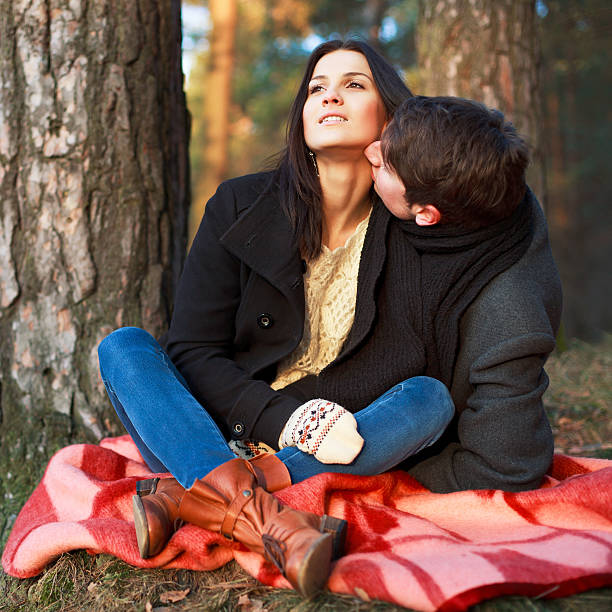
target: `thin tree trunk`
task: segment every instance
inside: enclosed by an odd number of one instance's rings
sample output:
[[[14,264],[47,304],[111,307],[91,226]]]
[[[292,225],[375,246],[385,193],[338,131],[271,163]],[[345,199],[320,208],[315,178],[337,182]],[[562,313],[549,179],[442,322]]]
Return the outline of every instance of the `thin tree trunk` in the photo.
[[[201,219],[206,201],[213,195],[217,187],[226,177],[229,158],[230,118],[230,110],[232,102],[232,80],[235,57],[235,41],[237,21],[237,0],[208,0],[212,28],[210,37],[210,68],[206,85],[207,89],[205,97],[205,114],[207,139],[204,159],[205,173],[197,185],[198,201],[193,204],[190,215],[190,237],[194,236]]]
[[[417,36],[417,44],[422,92],[427,95],[452,95],[476,99],[491,107],[500,108],[528,140],[532,149],[532,160],[529,183],[544,204],[546,197],[545,165],[542,153],[541,118],[539,83],[540,52],[536,27],[534,0],[437,0],[433,2],[421,0]]]
[[[379,40],[382,21],[388,8],[388,0],[366,0],[363,11],[364,25],[367,32],[368,42],[376,47],[380,47]]]
[[[120,431],[99,377],[96,348],[104,336],[121,325],[139,325],[157,335],[165,329],[185,247],[188,197],[187,120],[180,65],[180,0],[0,0],[0,221],[0,377],[1,429],[0,477],[6,493],[12,482],[2,477],[17,467],[40,466],[51,451],[69,442],[91,440]]]

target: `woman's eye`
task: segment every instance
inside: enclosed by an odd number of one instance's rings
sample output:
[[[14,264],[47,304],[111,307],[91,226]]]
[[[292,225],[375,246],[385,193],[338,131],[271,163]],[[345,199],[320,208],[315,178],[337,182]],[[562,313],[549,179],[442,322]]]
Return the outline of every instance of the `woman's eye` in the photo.
[[[310,86],[309,91],[310,94],[315,93],[322,90],[323,89],[321,85],[317,84]]]
[[[348,83],[348,87],[353,88],[364,89],[364,87],[361,83],[354,81],[352,81]]]

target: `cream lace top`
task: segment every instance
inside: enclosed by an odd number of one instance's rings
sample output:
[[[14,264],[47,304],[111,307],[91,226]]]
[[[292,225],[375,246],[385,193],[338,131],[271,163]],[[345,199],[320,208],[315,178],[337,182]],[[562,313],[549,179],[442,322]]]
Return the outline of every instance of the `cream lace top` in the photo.
[[[273,389],[278,390],[310,374],[316,375],[337,357],[351,328],[354,318],[360,257],[369,221],[369,214],[357,227],[354,233],[344,245],[333,250],[323,245],[321,254],[314,261],[310,262],[304,278],[305,288],[305,320],[303,336],[299,345],[292,353],[279,363],[277,378],[271,385]]]

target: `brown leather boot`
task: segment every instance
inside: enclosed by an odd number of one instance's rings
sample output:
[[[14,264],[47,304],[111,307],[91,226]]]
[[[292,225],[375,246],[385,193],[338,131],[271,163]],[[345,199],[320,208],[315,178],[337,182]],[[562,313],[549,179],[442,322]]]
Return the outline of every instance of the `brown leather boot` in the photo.
[[[320,516],[299,511],[281,505],[277,499],[257,484],[255,470],[249,462],[242,459],[235,459],[222,464],[186,491],[180,503],[178,514],[183,520],[222,534],[227,538],[240,542],[253,551],[263,555],[277,566],[296,590],[307,598],[323,588],[329,575],[332,552],[332,535],[319,533]]]
[[[291,478],[288,470],[284,463],[273,454],[264,453],[249,460],[250,465],[254,468],[258,485],[262,487],[269,492],[274,492],[292,485]],[[324,514],[320,519],[319,530],[322,533],[328,533],[332,535],[333,541],[333,549],[332,558],[335,560],[341,557],[344,553],[347,529],[347,523],[345,520],[333,517]]]
[[[184,488],[173,478],[167,479],[150,479],[146,482],[150,483],[152,488],[152,494],[145,494],[137,487],[138,495],[133,496],[133,514],[140,555],[145,559],[158,554],[166,545],[169,539],[180,525],[181,521],[178,515],[179,504],[185,492]]]
[[[138,544],[141,557],[146,559],[161,552],[170,538],[182,522],[177,517],[178,506],[185,489],[173,478],[162,478],[156,477],[136,482],[137,495],[133,497],[133,512]],[[251,464],[254,468],[258,484],[270,492],[279,490],[291,485],[290,475],[284,464],[272,454],[263,454],[250,460]],[[329,531],[332,525],[329,521],[340,521],[327,516],[328,520],[325,524],[325,530]]]
[[[169,539],[182,523],[177,516],[177,509],[184,491],[180,484],[173,478],[155,478],[143,480],[136,482],[137,496],[133,497],[134,518],[138,543],[141,556],[147,558],[155,555],[162,551]],[[291,485],[290,475],[285,465],[274,454],[263,454],[249,460],[249,464],[254,468],[257,484],[269,492],[275,492]],[[347,528],[347,524],[345,520],[325,515],[320,518],[319,532],[332,534],[333,540],[333,548],[332,559],[339,559],[343,554]],[[153,503],[143,497],[158,495]],[[167,502],[167,512],[163,512]]]

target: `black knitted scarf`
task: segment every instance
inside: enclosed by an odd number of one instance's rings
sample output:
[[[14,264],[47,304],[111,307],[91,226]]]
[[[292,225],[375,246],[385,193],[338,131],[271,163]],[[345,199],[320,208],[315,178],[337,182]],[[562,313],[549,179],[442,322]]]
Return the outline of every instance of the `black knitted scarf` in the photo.
[[[529,193],[511,216],[492,226],[476,231],[462,231],[442,225],[424,227],[392,218],[381,202],[375,204],[362,253],[354,323],[339,357],[316,376],[310,375],[285,388],[283,392],[305,401],[313,397],[321,397],[338,403],[352,412],[363,408],[400,381],[418,375],[426,375],[439,379],[450,388],[458,349],[461,317],[482,289],[496,276],[517,262],[526,251],[532,239],[534,197]]]
[[[412,303],[406,305],[407,315],[412,317],[411,323],[416,334],[422,341],[425,348],[427,365],[426,375],[437,378],[450,387],[458,348],[460,319],[480,291],[496,276],[517,262],[525,253],[531,242],[533,234],[533,199],[528,192],[513,214],[492,226],[473,231],[467,231],[441,225],[419,226],[412,222],[404,222],[400,225],[412,248],[403,254],[411,259],[408,265],[410,290],[407,294]]]

